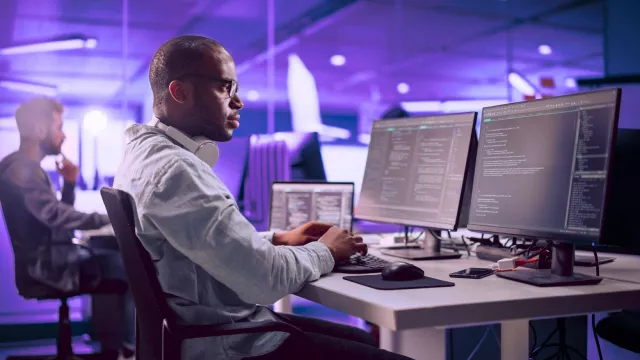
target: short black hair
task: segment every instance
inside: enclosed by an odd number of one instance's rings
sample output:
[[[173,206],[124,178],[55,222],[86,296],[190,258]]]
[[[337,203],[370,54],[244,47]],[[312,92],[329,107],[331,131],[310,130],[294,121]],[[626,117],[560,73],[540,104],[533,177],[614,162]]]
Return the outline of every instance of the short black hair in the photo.
[[[156,109],[164,104],[164,101],[168,94],[168,89],[170,82],[176,79],[176,77],[191,71],[199,65],[207,53],[212,48],[223,48],[221,44],[214,40],[203,36],[188,35],[173,38],[164,43],[153,56],[150,67],[149,79],[154,98],[154,109]]]
[[[18,108],[15,114],[16,123],[21,137],[26,138],[33,136],[36,130],[36,126],[45,123],[51,123],[53,120],[53,113],[62,113],[64,109],[63,105],[56,100],[48,97],[35,97],[21,104]]]

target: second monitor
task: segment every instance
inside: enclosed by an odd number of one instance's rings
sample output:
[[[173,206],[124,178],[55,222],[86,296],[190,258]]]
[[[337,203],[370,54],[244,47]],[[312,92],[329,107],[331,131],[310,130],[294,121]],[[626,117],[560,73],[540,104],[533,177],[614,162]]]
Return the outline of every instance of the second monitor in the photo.
[[[439,238],[432,235],[432,230],[457,230],[461,220],[468,216],[461,211],[469,207],[462,204],[469,200],[477,139],[474,131],[477,113],[467,113],[384,120],[378,120],[373,122],[366,166],[361,192],[355,211],[356,218],[372,221],[391,223],[425,228],[425,248],[384,250],[382,254],[416,260],[458,258],[461,254],[454,252],[441,252]]]

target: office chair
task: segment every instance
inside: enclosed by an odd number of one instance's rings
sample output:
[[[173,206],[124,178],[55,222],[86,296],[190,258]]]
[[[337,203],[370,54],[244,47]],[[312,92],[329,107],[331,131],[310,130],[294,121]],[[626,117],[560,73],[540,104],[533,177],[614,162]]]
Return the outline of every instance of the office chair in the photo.
[[[640,354],[640,342],[638,341],[640,338],[640,311],[623,311],[611,315],[599,321],[596,326],[596,334],[611,343],[621,348]]]
[[[100,274],[97,279],[91,284],[85,288],[72,292],[62,292],[43,284],[41,284],[18,287],[19,294],[25,299],[48,300],[59,300],[61,303],[59,308],[58,325],[58,331],[56,345],[57,350],[55,355],[27,356],[9,356],[6,360],[48,359],[64,360],[87,359],[100,359],[102,355],[98,354],[83,355],[80,357],[75,357],[72,346],[72,330],[69,312],[68,299],[78,296],[98,294],[103,294],[124,293],[127,289],[127,283],[115,280],[102,280]],[[71,243],[53,243],[52,246],[74,246],[86,249],[92,256],[93,253],[91,249],[82,245]],[[98,275],[100,273],[97,267]]]
[[[136,355],[139,360],[151,359],[156,360],[175,360],[181,358],[181,345],[184,340],[190,339],[252,333],[277,332],[284,332],[292,334],[302,334],[300,330],[286,323],[273,321],[253,322],[243,322],[219,325],[183,325],[178,323],[176,315],[169,307],[157,276],[156,270],[151,258],[138,238],[135,231],[133,207],[130,197],[125,191],[104,187],[100,191],[110,219],[123,256],[125,271],[127,275],[136,307]]]

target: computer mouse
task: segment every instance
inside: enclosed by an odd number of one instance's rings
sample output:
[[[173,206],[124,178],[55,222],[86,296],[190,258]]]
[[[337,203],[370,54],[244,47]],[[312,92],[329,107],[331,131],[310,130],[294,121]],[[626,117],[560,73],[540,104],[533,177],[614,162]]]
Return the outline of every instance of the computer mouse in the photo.
[[[418,267],[408,263],[404,262],[393,262],[384,267],[381,275],[384,280],[391,281],[404,281],[415,280],[420,279],[424,277],[424,271]]]

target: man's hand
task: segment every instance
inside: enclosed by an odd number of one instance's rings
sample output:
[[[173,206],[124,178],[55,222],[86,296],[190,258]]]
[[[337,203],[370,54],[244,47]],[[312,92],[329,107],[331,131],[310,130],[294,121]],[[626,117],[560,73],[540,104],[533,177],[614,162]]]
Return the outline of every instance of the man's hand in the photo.
[[[363,243],[362,237],[356,235],[352,235],[348,230],[337,227],[333,227],[326,232],[326,234],[319,240],[327,246],[336,262],[339,262],[347,259],[352,255],[358,252],[364,255],[367,253],[367,245]]]
[[[75,183],[77,179],[79,171],[78,167],[70,161],[62,154],[62,161],[56,161],[56,167],[59,174],[64,178],[65,182],[71,183]]]
[[[320,239],[333,225],[312,221],[307,223],[287,232],[274,234],[273,241],[274,246],[275,245],[300,246]]]

